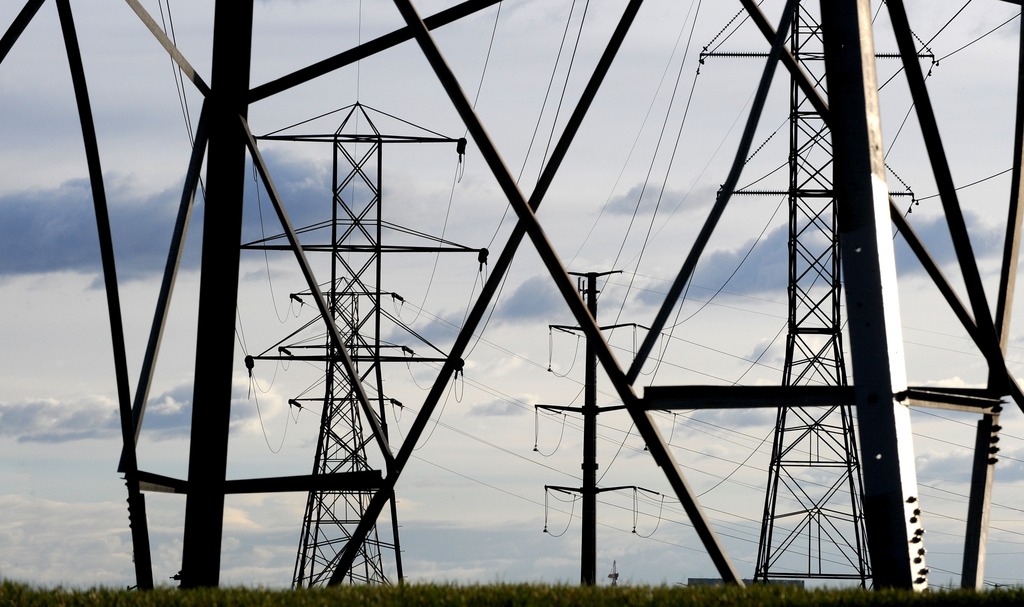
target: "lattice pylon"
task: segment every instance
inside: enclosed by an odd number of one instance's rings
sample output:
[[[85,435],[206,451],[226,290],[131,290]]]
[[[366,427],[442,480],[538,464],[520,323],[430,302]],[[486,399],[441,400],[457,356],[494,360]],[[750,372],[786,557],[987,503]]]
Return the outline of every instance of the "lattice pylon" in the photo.
[[[327,297],[335,322],[343,334],[349,354],[372,402],[382,404],[379,366],[380,344],[380,294],[381,180],[382,140],[371,136],[353,141],[343,135],[350,122],[373,126],[360,105],[355,105],[339,128],[333,146],[334,161],[331,232],[331,281]],[[315,490],[308,494],[293,579],[294,587],[326,585],[333,575],[337,558],[351,539],[351,531],[364,517],[372,492],[363,490]],[[324,397],[313,474],[325,474],[372,471],[374,467],[368,458],[367,446],[371,441],[364,429],[363,415],[350,378],[336,361],[329,360],[325,366]],[[401,577],[401,560],[394,500],[392,496],[392,542],[382,540],[376,526],[359,548],[357,558],[345,576],[349,583],[390,584],[384,568],[384,553],[391,551]],[[323,347],[329,352],[331,347],[328,340]],[[378,422],[385,418],[382,408]]]
[[[777,417],[755,573],[755,580],[805,579],[854,580],[867,587],[871,577],[861,501],[862,481],[851,407],[822,403],[822,407],[780,408]],[[828,130],[795,81],[791,81],[790,105],[788,329],[783,380],[785,386],[822,385],[847,386],[842,340],[840,261],[835,199],[831,181],[832,153]],[[820,88],[824,81],[821,26],[803,2],[796,3],[789,49]]]

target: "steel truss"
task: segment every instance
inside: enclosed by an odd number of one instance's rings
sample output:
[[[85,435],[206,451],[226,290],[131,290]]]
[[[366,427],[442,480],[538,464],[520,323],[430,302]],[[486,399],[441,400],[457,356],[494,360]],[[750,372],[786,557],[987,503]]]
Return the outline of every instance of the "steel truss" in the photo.
[[[384,362],[444,362],[444,354],[382,308],[383,299],[398,296],[382,289],[384,254],[394,252],[468,252],[480,254],[480,250],[461,246],[385,221],[382,201],[385,145],[447,143],[462,149],[466,142],[441,136],[382,134],[371,116],[373,109],[357,103],[351,107],[334,134],[274,135],[260,138],[296,142],[330,142],[334,163],[330,219],[299,229],[304,236],[303,251],[331,254],[330,279],[322,294],[341,333],[346,350],[375,408],[375,417],[388,442],[385,408],[393,400],[384,394]],[[293,406],[318,409],[322,417],[312,472],[313,476],[377,471],[367,452],[368,434],[355,390],[329,340],[316,333],[322,325],[322,318],[310,321],[251,360],[301,360],[324,364],[323,397],[298,396],[288,402]],[[324,586],[334,573],[334,562],[351,538],[351,531],[365,515],[364,508],[374,493],[366,489],[309,491],[293,578],[294,587]],[[376,525],[358,548],[356,561],[345,573],[347,583],[390,584],[387,570],[393,570],[399,582],[403,576],[397,508],[394,496],[390,498],[391,540],[383,539]],[[283,233],[242,245],[242,249],[291,251]],[[397,326],[413,340],[406,344],[381,342],[382,325]],[[292,296],[300,301],[310,296],[309,290]],[[437,353],[433,356],[417,355],[424,349]],[[404,234],[404,243],[394,242]]]
[[[861,474],[851,406],[825,403],[821,407],[779,408],[777,416],[754,579],[766,583],[775,579],[853,579],[863,587],[869,583],[870,571],[861,504]],[[790,81],[789,154],[788,323],[782,386],[820,385],[847,386],[842,339],[840,256],[835,194],[832,181],[832,150],[828,129],[793,77]],[[825,81],[822,26],[807,2],[797,2],[789,42],[790,52],[820,90]]]
[[[136,467],[135,436],[139,430],[157,348],[148,348],[133,408],[128,380],[117,283],[97,144],[69,1],[55,0],[60,14],[89,163],[111,323],[124,450],[122,468],[127,482],[139,587],[151,587],[152,576],[140,489],[158,488],[187,494],[182,580],[185,588],[218,584],[224,497],[227,493],[309,490],[330,486],[365,490],[373,494],[345,549],[337,557],[331,583],[342,582],[395,486],[524,237],[531,241],[654,457],[678,497],[723,580],[742,583],[654,423],[648,411],[697,406],[741,407],[795,405],[827,401],[857,406],[864,477],[864,513],[876,587],[925,588],[928,574],[923,562],[921,513],[911,449],[908,405],[939,406],[984,414],[980,444],[987,446],[1005,394],[1024,407],[1024,397],[1002,356],[1015,274],[1020,220],[1021,114],[1019,110],[1013,191],[995,320],[990,313],[913,45],[901,0],[887,1],[968,297],[965,305],[887,195],[883,170],[869,0],[822,2],[826,79],[833,103],[827,105],[785,45],[794,0],[787,2],[777,33],[752,0],[740,1],[772,46],[732,170],[655,318],[648,336],[628,369],[618,363],[552,247],[535,215],[643,1],[630,0],[529,198],[521,193],[433,40],[430,30],[498,1],[466,1],[424,20],[408,0],[394,0],[407,27],[253,89],[248,83],[252,3],[219,1],[215,5],[212,77],[208,86],[135,0],[126,0],[206,99],[172,245],[150,342],[158,345],[204,150],[208,150],[206,207],[190,464],[187,482],[142,472]],[[397,454],[390,450],[352,360],[246,121],[247,105],[406,40],[415,38],[519,219]],[[850,339],[855,385],[814,390],[799,386],[764,389],[682,386],[648,387],[642,399],[633,386],[737,185],[777,62],[784,65],[832,133]],[[244,160],[247,151],[260,174],[364,417],[382,454],[386,475],[343,473],[329,475],[225,481],[225,470]],[[919,389],[906,387],[895,293],[895,270],[888,230],[892,221],[988,362],[992,378],[987,390]],[[1,61],[43,1],[30,0],[0,41]],[[981,506],[991,485],[990,446],[982,463]],[[983,563],[984,519],[980,516],[979,534],[971,539]]]

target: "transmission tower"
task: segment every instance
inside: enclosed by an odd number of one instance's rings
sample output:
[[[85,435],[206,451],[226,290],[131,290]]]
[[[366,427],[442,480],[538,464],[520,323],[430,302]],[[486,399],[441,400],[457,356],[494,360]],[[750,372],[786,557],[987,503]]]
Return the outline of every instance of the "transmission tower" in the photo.
[[[411,362],[444,362],[445,356],[396,317],[380,308],[384,298],[403,299],[399,294],[381,290],[382,254],[390,252],[479,252],[387,222],[382,213],[382,184],[384,143],[455,143],[462,155],[465,141],[432,135],[399,136],[381,134],[370,116],[372,109],[358,103],[353,106],[333,135],[278,135],[261,139],[330,142],[334,151],[331,218],[298,230],[313,235],[305,250],[330,253],[330,280],[321,292],[367,396],[377,411],[363,411],[356,389],[327,335],[311,339],[306,329],[324,325],[318,316],[254,359],[304,360],[324,364],[322,380],[313,384],[322,391],[322,397],[309,390],[288,402],[293,407],[319,409],[321,418],[312,476],[360,473],[380,475],[367,448],[377,440],[389,441],[384,407],[401,403],[384,394],[382,364],[390,361]],[[325,586],[335,572],[337,559],[352,537],[352,530],[366,515],[366,506],[376,490],[367,487],[314,489],[308,493],[293,578],[294,587]],[[394,571],[399,582],[403,577],[396,504],[393,491],[389,498],[391,529],[383,535],[375,523],[357,550],[353,565],[341,575],[349,583],[390,584],[384,563],[386,554],[393,554]],[[394,325],[419,345],[382,340],[382,325]],[[243,245],[249,249],[281,248],[274,244],[282,235]],[[417,356],[414,347],[424,345],[434,350],[437,356]],[[290,296],[301,303],[309,291]],[[415,242],[424,239],[431,241],[427,246]]]
[[[812,407],[782,407],[778,409],[754,579],[764,582],[776,579],[853,579],[866,586],[871,576],[861,502],[862,484],[851,406],[825,403]],[[842,337],[840,259],[835,195],[833,190],[831,137],[825,123],[794,79],[790,79],[788,218],[788,327],[782,385],[787,386],[847,386]],[[789,41],[790,51],[824,96],[824,52],[820,21],[805,2],[795,2]]]
[[[204,100],[135,398],[130,387],[110,219],[98,142],[70,0],[55,0],[76,99],[100,242],[124,452],[136,575],[140,589],[152,588],[153,579],[142,490],[186,495],[180,579],[184,588],[218,586],[221,565],[225,496],[236,494],[361,487],[372,492],[329,581],[343,583],[360,556],[356,553],[376,535],[376,519],[388,504],[394,505],[394,489],[449,382],[463,367],[462,360],[527,236],[682,506],[719,575],[728,583],[743,583],[649,413],[651,411],[711,408],[806,407],[822,403],[857,406],[866,525],[876,588],[927,589],[929,571],[922,539],[924,505],[917,485],[909,407],[950,409],[984,415],[979,427],[965,552],[965,582],[982,583],[999,415],[1007,394],[1024,409],[1024,390],[1007,367],[1005,353],[1017,272],[1023,208],[1024,95],[1019,90],[1005,252],[999,269],[999,296],[993,307],[987,297],[902,0],[886,1],[964,287],[960,290],[945,277],[927,247],[887,196],[870,0],[821,3],[821,22],[829,33],[822,48],[829,90],[833,93],[831,106],[819,98],[821,78],[807,75],[809,49],[803,50],[804,68],[790,58],[785,46],[793,12],[785,12],[776,29],[754,0],[741,0],[745,11],[772,46],[721,196],[710,210],[628,369],[619,364],[577,291],[536,213],[560,171],[643,1],[629,0],[527,200],[516,184],[431,32],[498,2],[469,0],[429,16],[421,17],[411,0],[394,0],[405,26],[257,87],[251,86],[253,2],[218,1],[214,4],[210,74],[201,74],[138,1],[127,3]],[[385,398],[375,377],[384,358],[379,331],[369,340],[379,356],[374,363],[364,358],[357,373],[349,352],[366,357],[354,336],[371,330],[365,323],[343,337],[332,312],[344,298],[336,290],[338,275],[330,283],[319,283],[305,256],[305,251],[335,251],[337,239],[325,247],[306,246],[313,232],[302,230],[303,241],[292,225],[252,134],[247,114],[251,103],[282,93],[413,38],[519,219],[488,274],[400,449],[391,455],[379,412]],[[789,71],[830,129],[834,150],[834,194],[843,212],[837,217],[829,205],[823,215],[839,225],[844,270],[853,386],[809,385],[814,373],[828,374],[831,366],[793,366],[786,386],[645,386],[642,398],[633,387],[736,189],[778,65]],[[364,448],[376,440],[388,473],[383,479],[375,470],[289,477],[226,479],[238,296],[239,248],[247,154],[262,179],[331,340],[318,356],[326,363],[340,359],[357,395],[359,421],[371,430]],[[205,197],[189,466],[185,480],[147,471],[137,460],[136,448],[202,166],[206,164]],[[986,388],[908,386],[903,352],[897,282],[890,222],[897,228],[941,295],[944,306],[971,337],[991,374]],[[0,39],[0,63],[34,19],[43,0],[29,0]],[[363,252],[353,248],[349,259],[386,250],[368,219],[327,222],[348,236],[376,233],[378,238]],[[382,293],[377,280],[368,294],[351,298],[379,310]],[[834,228],[828,263],[803,261],[797,268],[835,267]],[[356,307],[338,318],[381,319]],[[821,305],[807,310],[831,310],[831,291]],[[324,292],[339,295],[333,308],[325,303]],[[818,147],[824,140],[805,134],[805,140]],[[824,435],[814,434],[818,447],[826,444]],[[807,428],[825,425],[808,417]],[[1024,73],[1024,51],[1016,75]],[[361,142],[384,140],[378,133]],[[348,277],[366,280],[362,270]]]

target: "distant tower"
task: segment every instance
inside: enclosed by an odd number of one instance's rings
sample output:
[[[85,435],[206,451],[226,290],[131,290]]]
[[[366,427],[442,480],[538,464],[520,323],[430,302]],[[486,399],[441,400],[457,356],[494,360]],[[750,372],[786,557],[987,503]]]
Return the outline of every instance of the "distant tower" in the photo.
[[[772,452],[755,575],[757,581],[766,582],[776,579],[852,579],[867,587],[871,577],[861,501],[862,489],[861,472],[850,406],[823,403],[818,407],[779,408]],[[830,134],[824,123],[792,78],[790,83],[789,154],[788,327],[783,386],[819,385],[847,386],[842,340],[840,265],[835,198],[832,183],[832,154]],[[822,33],[818,17],[806,8],[812,3],[796,2],[789,42],[790,51],[825,96]]]
[[[403,300],[399,294],[382,290],[382,259],[385,253],[447,252],[452,251],[481,253],[386,221],[382,215],[382,171],[385,143],[456,143],[461,155],[466,142],[422,131],[414,136],[382,134],[376,127],[365,105],[354,104],[336,132],[330,135],[277,135],[263,139],[330,142],[333,148],[334,168],[330,219],[297,230],[306,237],[303,246],[307,252],[331,253],[330,282],[323,286],[323,295],[374,412],[365,410],[337,352],[332,351],[331,339],[315,332],[324,326],[318,317],[253,359],[300,360],[324,365],[322,379],[288,403],[292,406],[320,410],[321,420],[313,467],[313,476],[360,473],[380,479],[381,456],[373,457],[373,447],[388,441],[385,407],[401,403],[385,395],[383,364],[389,362],[445,362],[445,356],[394,315],[381,310],[383,298]],[[293,577],[294,587],[325,586],[335,573],[336,563],[366,511],[375,491],[373,487],[320,489],[309,491]],[[391,559],[398,582],[403,576],[395,495],[390,496],[390,530],[382,534],[376,524],[358,550],[356,559],[344,578],[348,583],[389,584],[384,562]],[[245,245],[249,249],[279,249],[276,236]],[[414,350],[422,345],[439,356],[419,356]],[[300,302],[308,292],[291,295]]]

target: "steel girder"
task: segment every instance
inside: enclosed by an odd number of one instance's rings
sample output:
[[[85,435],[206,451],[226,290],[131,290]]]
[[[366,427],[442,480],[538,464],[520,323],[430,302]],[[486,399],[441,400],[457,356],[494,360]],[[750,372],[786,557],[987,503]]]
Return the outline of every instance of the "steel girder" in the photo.
[[[529,202],[509,180],[497,151],[491,145],[428,33],[429,29],[448,22],[438,16],[421,20],[409,1],[396,0],[408,27],[269,84],[264,90],[241,82],[244,75],[238,73],[224,78],[233,82],[215,93],[195,72],[166,36],[150,27],[157,39],[212,105],[213,116],[243,116],[240,124],[232,119],[215,121],[227,124],[211,128],[211,167],[225,162],[234,167],[246,146],[256,159],[259,155],[250,136],[246,139],[244,116],[248,104],[343,66],[380,49],[415,37],[466,122],[520,219],[456,343],[456,350],[464,351],[518,246],[528,234],[581,327],[598,344],[597,355],[691,517],[724,579],[740,582],[632,386],[653,344],[646,344],[626,372],[616,362],[582,301],[575,292],[534,215],[642,1],[631,1]],[[897,402],[906,391],[892,307],[876,284],[852,292],[850,298],[867,311],[851,314],[851,320],[861,326],[850,330],[857,379],[867,379],[854,388],[854,400],[883,427],[863,442],[864,453],[882,456],[875,467],[865,457],[865,489],[871,504],[868,524],[877,585],[922,587],[911,565],[917,556],[911,545],[917,535],[910,518],[917,519],[912,466],[908,466],[905,438],[910,427],[906,423],[905,407]],[[778,41],[782,35],[774,32],[752,0],[741,0],[759,27],[773,43],[774,51],[842,142],[844,178],[849,180],[849,195],[861,202],[850,205],[851,215],[839,219],[850,249],[844,244],[844,257],[852,267],[851,259],[870,259],[862,271],[878,283],[894,279],[879,227],[885,225],[886,196],[877,140],[877,100],[870,84],[870,56],[861,44],[871,49],[870,20],[866,1],[823,2],[823,20],[842,41],[826,51],[831,71],[837,80],[829,89],[838,91],[845,85],[831,66],[853,68],[856,77],[845,79],[852,95],[833,111],[813,94],[813,85]],[[1014,159],[1014,202],[1007,234],[1007,251],[1001,272],[1000,300],[995,321],[989,314],[982,290],[969,287],[970,311],[960,300],[896,208],[890,201],[888,212],[955,314],[988,360],[995,385],[1002,385],[1020,407],[1024,408],[1021,388],[1006,370],[999,339],[1009,325],[1009,306],[1016,267],[1018,231],[1021,217],[1016,198],[1020,194],[1020,126]],[[120,311],[109,230],[104,230],[106,212],[95,135],[68,0],[56,0],[68,48],[94,192],[110,313],[125,454],[123,465],[131,497],[138,475],[134,460],[135,435],[142,417],[141,407],[133,415],[126,374],[123,373],[123,336],[119,328]],[[441,392],[457,368],[454,349],[432,389],[409,437],[392,461],[382,487],[370,504],[392,489]],[[196,557],[196,569],[187,574],[188,585],[216,585],[219,564],[219,522],[208,528],[217,536],[205,537],[205,551],[216,553],[215,558]],[[205,485],[202,517],[222,518],[224,479],[217,474],[191,476],[190,481]],[[974,284],[972,260],[965,259],[963,246],[967,234],[958,225],[958,206],[951,191],[943,193],[966,282]],[[30,0],[0,41],[0,61],[14,43],[43,0]],[[247,81],[247,44],[223,51],[223,67],[245,71],[244,80]],[[252,4],[218,2],[217,19],[228,23],[238,18],[239,9],[245,23]],[[492,5],[495,0],[466,1],[444,12],[446,20]],[[187,211],[196,185],[191,171],[182,195],[182,233],[187,222]],[[664,308],[673,306],[691,272],[689,257]],[[178,267],[173,247],[168,259],[168,281],[173,286],[173,268]],[[197,377],[197,398],[207,396],[206,381]],[[902,9],[902,2],[889,2],[896,22]],[[226,182],[223,197],[229,202],[236,186]],[[885,364],[873,364],[865,352],[880,354]],[[876,574],[889,563],[896,565],[879,581]],[[135,0],[125,0],[141,17],[145,12]],[[134,537],[137,563],[144,543]],[[929,152],[941,152],[941,142],[929,142]],[[914,93],[919,102],[927,97],[923,85]],[[266,185],[272,185],[260,160],[257,162]],[[216,444],[226,440],[218,432],[208,432]],[[943,172],[943,159],[933,161],[937,175]],[[154,322],[154,334],[162,323],[160,310]],[[694,246],[690,257],[698,256],[704,244]],[[660,324],[651,334],[656,334],[664,324],[664,314],[659,313]],[[241,172],[224,170],[229,181]],[[277,209],[283,224],[288,224],[282,207]],[[146,583],[144,571],[137,574],[142,588]],[[210,384],[223,385],[223,380],[210,377]],[[842,57],[838,50],[855,51],[853,55]],[[881,537],[894,530],[897,540]],[[221,218],[208,218],[207,229]],[[222,417],[223,403],[213,417]],[[704,229],[713,230],[716,217]],[[881,320],[882,326],[863,326]],[[234,299],[220,308],[234,307]],[[300,247],[295,252],[302,266]],[[922,123],[928,122],[927,113],[922,114]],[[221,62],[215,56],[215,72]],[[221,269],[227,277],[231,267]],[[232,225],[236,217],[225,218]]]

